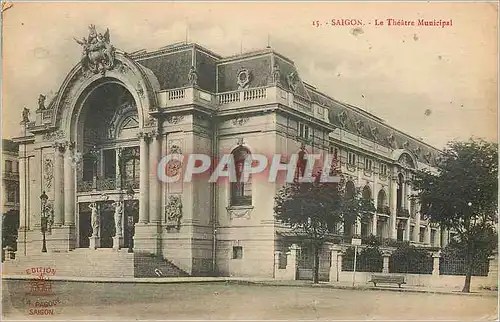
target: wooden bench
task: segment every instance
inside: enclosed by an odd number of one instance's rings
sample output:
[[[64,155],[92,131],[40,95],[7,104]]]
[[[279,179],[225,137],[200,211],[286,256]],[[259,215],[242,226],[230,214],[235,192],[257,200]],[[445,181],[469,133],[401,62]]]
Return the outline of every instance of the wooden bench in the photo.
[[[373,283],[376,288],[377,284],[378,283],[393,284],[397,284],[400,288],[402,284],[406,284],[405,279],[405,277],[401,275],[372,275],[371,279],[369,282]]]

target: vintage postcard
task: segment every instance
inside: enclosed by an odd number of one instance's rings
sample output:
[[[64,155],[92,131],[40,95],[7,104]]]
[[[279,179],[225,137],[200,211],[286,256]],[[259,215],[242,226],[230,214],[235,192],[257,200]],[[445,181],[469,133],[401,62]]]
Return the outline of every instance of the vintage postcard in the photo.
[[[493,320],[498,318],[498,2],[40,2],[2,1],[2,320]]]

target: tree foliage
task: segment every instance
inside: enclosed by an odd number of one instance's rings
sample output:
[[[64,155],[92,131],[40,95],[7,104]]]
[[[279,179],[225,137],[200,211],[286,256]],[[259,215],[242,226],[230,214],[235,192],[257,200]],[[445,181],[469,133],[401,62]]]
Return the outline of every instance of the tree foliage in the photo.
[[[457,233],[458,241],[462,246],[471,273],[474,261],[485,252],[489,255],[496,246],[495,233],[494,227],[497,222],[498,216],[497,210],[498,204],[498,145],[481,140],[471,139],[466,142],[450,142],[444,151],[438,163],[438,173],[434,174],[427,171],[419,171],[416,175],[413,185],[418,193],[414,196],[420,200],[422,215],[433,223],[438,223],[444,228],[450,229]],[[464,289],[465,293],[470,291],[470,274],[467,274]]]
[[[367,211],[374,211],[375,208],[372,200],[362,200],[358,192],[351,198],[345,198],[344,190],[345,184],[345,180],[339,171],[331,170],[330,175],[336,175],[340,178],[340,182],[321,182],[321,173],[316,174],[314,182],[301,182],[297,181],[284,185],[278,192],[275,198],[275,205],[274,210],[276,219],[287,226],[299,237],[312,243],[315,257],[313,281],[317,283],[318,277],[318,271],[319,259],[318,250],[325,241],[340,233],[337,229],[344,220],[349,221]]]

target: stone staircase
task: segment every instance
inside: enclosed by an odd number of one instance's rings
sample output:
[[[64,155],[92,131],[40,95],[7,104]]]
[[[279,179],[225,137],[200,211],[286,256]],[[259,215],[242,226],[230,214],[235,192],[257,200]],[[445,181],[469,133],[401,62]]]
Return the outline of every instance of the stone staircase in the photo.
[[[134,277],[185,277],[189,276],[189,274],[175,265],[171,262],[167,260],[152,254],[144,253],[134,253]]]
[[[32,254],[28,256],[16,256],[16,259],[6,260],[2,265],[2,275],[27,275],[26,270],[32,268],[41,267],[55,269],[55,275],[62,277],[112,277],[116,278],[121,277],[170,277],[189,276],[189,274],[179,268],[169,261],[146,253],[128,253],[126,248],[119,251],[108,249],[99,249],[95,250],[85,249],[76,249],[70,252],[52,253],[42,253]]]

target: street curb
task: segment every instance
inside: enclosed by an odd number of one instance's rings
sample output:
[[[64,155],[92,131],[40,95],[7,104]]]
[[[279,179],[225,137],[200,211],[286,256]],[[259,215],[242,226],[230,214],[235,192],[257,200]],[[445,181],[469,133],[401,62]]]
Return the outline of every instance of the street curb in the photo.
[[[233,277],[175,277],[153,278],[107,278],[85,277],[64,277],[50,276],[48,279],[52,281],[73,282],[98,283],[116,283],[139,284],[183,284],[188,283],[192,284],[215,283],[225,283],[243,285],[254,285],[263,286],[286,287],[320,288],[365,291],[383,291],[407,293],[420,293],[444,295],[478,296],[483,297],[498,297],[498,293],[490,292],[481,292],[463,293],[459,291],[446,291],[427,289],[390,288],[386,287],[358,286],[349,286],[329,284],[295,283],[282,283],[251,280]],[[36,279],[36,276],[30,275],[3,275],[2,280],[31,280]]]
[[[480,293],[478,292],[464,293],[460,291],[449,291],[431,290],[400,288],[369,287],[357,287],[327,284],[285,284],[247,281],[243,281],[244,282],[239,284],[250,284],[264,286],[298,287],[321,288],[337,289],[348,290],[371,291],[387,291],[391,292],[412,293],[422,293],[444,295],[454,295],[469,296],[492,297],[498,297],[498,293]],[[242,281],[227,281],[230,283],[238,283]]]
[[[86,277],[67,277],[47,276],[47,279],[52,281],[73,282],[96,283],[118,283],[141,284],[169,284],[192,283],[210,283],[217,282],[221,283],[233,280],[230,278],[210,277],[212,278],[181,277],[147,278],[108,278]],[[34,275],[5,275],[1,277],[4,280],[32,280],[38,277]]]

